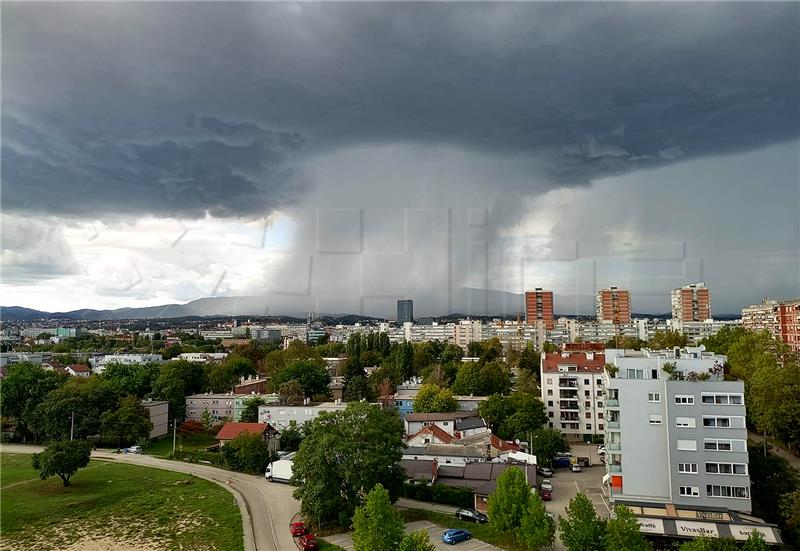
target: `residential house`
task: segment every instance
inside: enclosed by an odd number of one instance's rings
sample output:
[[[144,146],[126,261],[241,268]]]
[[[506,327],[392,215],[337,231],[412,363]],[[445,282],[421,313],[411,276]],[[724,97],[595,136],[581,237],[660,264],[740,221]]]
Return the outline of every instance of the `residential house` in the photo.
[[[86,378],[91,375],[91,370],[88,366],[80,364],[72,364],[64,367],[64,369],[70,376]]]

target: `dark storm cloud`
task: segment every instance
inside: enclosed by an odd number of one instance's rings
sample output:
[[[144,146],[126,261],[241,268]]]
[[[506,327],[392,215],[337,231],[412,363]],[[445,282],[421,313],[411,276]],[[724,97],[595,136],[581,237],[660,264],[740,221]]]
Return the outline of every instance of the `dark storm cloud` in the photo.
[[[537,159],[543,168],[541,176],[551,187],[582,184],[598,177],[676,161],[756,148],[798,136],[799,4],[539,4],[187,4],[3,4],[3,180],[5,208],[73,215],[122,213],[196,216],[208,211],[220,216],[261,214],[299,198],[303,158],[345,147],[394,143],[441,144],[487,154]]]

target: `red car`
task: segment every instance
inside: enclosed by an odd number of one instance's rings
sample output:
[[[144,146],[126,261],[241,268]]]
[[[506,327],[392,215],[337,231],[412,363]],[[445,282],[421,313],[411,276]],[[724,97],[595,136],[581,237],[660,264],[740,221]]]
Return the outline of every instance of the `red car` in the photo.
[[[543,501],[550,501],[552,498],[551,494],[551,490],[546,489],[542,489],[540,492],[541,497]]]
[[[290,524],[290,532],[293,537],[302,536],[306,533],[306,528],[302,522],[294,522]]]
[[[296,540],[299,549],[303,551],[315,551],[319,549],[319,545],[318,542],[313,534],[307,534],[301,536]]]

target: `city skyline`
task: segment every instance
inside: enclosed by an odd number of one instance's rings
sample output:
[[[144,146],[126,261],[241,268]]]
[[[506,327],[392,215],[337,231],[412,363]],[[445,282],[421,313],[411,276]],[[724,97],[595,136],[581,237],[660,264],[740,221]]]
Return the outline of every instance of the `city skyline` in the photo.
[[[234,4],[192,6],[177,4],[4,4],[3,9],[3,290],[6,304],[51,311],[153,306],[211,297],[259,296],[277,314],[286,309],[358,313],[393,312],[397,297],[414,297],[419,312],[454,313],[463,287],[518,294],[539,286],[569,298],[563,312],[591,314],[596,290],[615,285],[631,290],[633,311],[669,312],[669,289],[704,280],[714,292],[714,312],[733,314],[765,297],[800,297],[800,191],[798,187],[798,7],[790,4],[600,5],[541,4],[463,5]],[[203,40],[212,34],[221,46],[208,49]]]

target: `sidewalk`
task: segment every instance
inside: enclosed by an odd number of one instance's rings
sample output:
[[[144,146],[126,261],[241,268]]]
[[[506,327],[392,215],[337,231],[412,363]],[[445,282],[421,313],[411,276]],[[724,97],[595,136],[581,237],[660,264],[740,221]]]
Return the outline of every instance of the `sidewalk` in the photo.
[[[771,447],[769,451],[774,454],[787,460],[787,461],[794,469],[800,470],[800,458],[782,448],[777,444],[767,439],[767,442]],[[764,437],[756,433],[748,432],[748,438],[757,443],[763,445]]]
[[[406,498],[399,498],[395,506],[408,509],[420,509],[432,511],[440,513],[454,515],[458,508],[453,506],[420,501]]]

